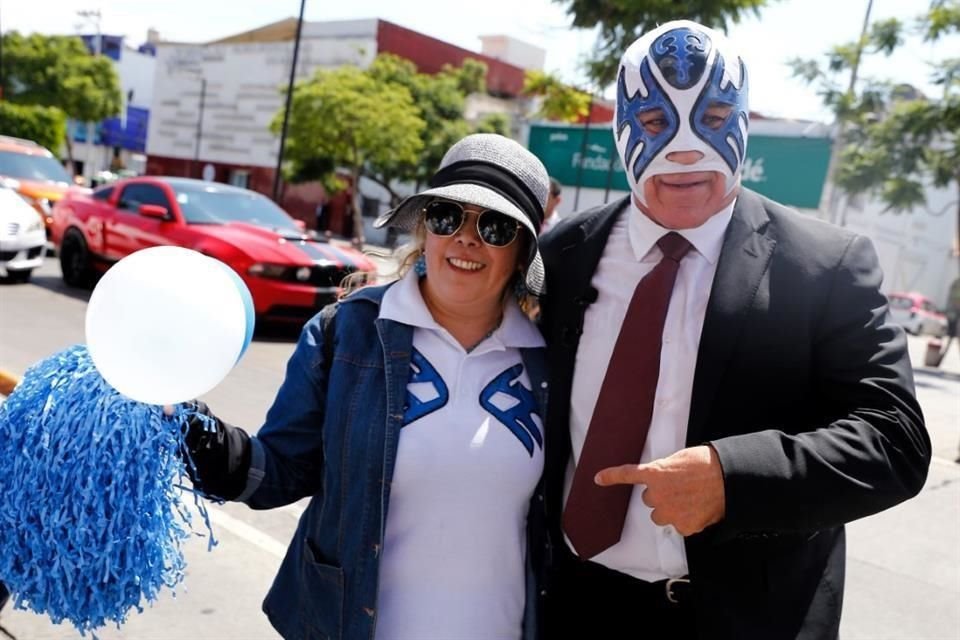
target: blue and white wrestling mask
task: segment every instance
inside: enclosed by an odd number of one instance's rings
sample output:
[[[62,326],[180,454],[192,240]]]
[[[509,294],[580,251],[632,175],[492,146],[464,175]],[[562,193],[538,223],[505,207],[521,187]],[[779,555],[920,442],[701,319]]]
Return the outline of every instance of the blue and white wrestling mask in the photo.
[[[725,175],[727,194],[738,184],[745,156],[748,131],[748,83],[745,65],[722,34],[691,21],[672,21],[644,35],[628,48],[621,60],[618,77],[616,112],[613,123],[615,141],[632,190],[640,202],[646,206],[643,185],[647,179],[661,174],[715,171]],[[699,161],[689,164],[671,161],[668,157],[672,152],[699,151],[702,155]],[[657,110],[663,113],[656,128],[645,127],[637,117]],[[722,119],[715,116],[717,109],[730,112]]]

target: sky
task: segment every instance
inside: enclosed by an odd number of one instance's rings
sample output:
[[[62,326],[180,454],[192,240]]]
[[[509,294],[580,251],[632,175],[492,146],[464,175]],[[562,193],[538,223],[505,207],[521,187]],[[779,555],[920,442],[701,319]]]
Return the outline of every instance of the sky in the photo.
[[[547,50],[545,70],[555,72],[567,83],[588,86],[580,64],[593,47],[594,30],[571,29],[564,3],[551,0],[485,0],[455,4],[445,0],[306,0],[305,20],[313,21],[367,18],[381,18],[474,51],[480,51],[480,35],[509,35]],[[768,116],[830,122],[830,116],[813,89],[792,78],[785,61],[793,57],[820,58],[833,45],[856,40],[862,26],[868,0],[771,0],[759,15],[732,26],[728,34],[746,62],[749,71],[751,110]],[[197,43],[212,40],[298,15],[299,0],[0,0],[0,29],[53,34],[91,32],[95,29],[75,15],[80,9],[100,9],[102,33],[127,36],[129,44],[136,46],[145,40],[148,27],[158,29],[163,40]],[[859,75],[912,83],[930,96],[938,92],[927,80],[931,71],[927,63],[958,54],[960,37],[954,36],[934,45],[913,37],[890,58],[875,56],[866,60]],[[874,0],[871,21],[895,16],[909,23],[928,6],[928,0]]]

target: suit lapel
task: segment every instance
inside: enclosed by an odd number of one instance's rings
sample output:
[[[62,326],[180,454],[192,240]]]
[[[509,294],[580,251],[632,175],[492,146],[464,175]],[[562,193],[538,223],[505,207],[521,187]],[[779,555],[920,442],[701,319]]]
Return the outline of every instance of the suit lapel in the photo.
[[[745,321],[763,277],[768,268],[777,241],[766,235],[768,219],[761,200],[755,193],[744,190],[739,197],[725,237],[707,308],[699,346],[688,427],[687,445],[696,445],[707,439],[704,433],[712,402],[730,359],[739,341]]]
[[[571,358],[575,355],[579,342],[584,311],[596,298],[596,292],[590,284],[607,242],[612,225],[629,202],[628,197],[599,208],[594,215],[588,215],[558,248],[558,277],[554,279],[554,286],[564,288],[557,307],[558,317],[562,323],[560,338],[562,344],[571,350]],[[572,359],[570,365],[572,371]]]

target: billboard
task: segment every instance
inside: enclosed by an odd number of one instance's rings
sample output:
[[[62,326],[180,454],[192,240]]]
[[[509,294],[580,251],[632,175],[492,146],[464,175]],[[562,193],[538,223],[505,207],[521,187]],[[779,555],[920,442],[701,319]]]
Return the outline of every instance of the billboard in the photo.
[[[829,162],[831,139],[821,137],[811,138],[752,134],[748,139],[747,157],[743,168],[742,181],[745,186],[781,203],[798,208],[818,209]],[[531,125],[529,141],[529,149],[542,160],[551,176],[566,185],[613,191],[629,191],[628,186],[609,126],[590,127],[584,146],[584,128],[580,126],[548,125]]]

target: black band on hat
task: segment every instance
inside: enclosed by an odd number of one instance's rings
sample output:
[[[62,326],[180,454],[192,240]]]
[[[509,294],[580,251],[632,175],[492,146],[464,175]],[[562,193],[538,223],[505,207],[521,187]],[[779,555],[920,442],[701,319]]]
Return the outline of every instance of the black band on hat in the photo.
[[[451,164],[437,171],[429,181],[429,186],[433,188],[456,184],[473,184],[491,189],[510,201],[525,213],[537,231],[541,228],[544,217],[543,207],[537,198],[523,181],[511,172],[498,165],[482,161],[466,160]]]

